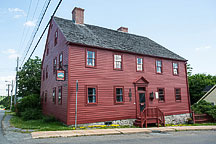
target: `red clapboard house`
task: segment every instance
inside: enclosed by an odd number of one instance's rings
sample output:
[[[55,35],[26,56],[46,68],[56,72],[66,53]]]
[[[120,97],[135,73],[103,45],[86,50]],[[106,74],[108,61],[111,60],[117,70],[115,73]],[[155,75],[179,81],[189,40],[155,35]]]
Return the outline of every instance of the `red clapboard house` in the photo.
[[[75,8],[72,12],[72,19],[69,20],[57,17],[53,17],[50,23],[42,64],[41,90],[41,94],[43,102],[43,114],[52,115],[66,124],[71,125],[75,125],[76,97],[76,82],[78,79],[77,108],[77,124],[81,124],[112,121],[114,123],[125,124],[129,124],[133,123],[142,126],[148,123],[173,123],[185,122],[186,118],[189,117],[190,109],[190,103],[186,71],[186,60],[180,56],[176,54],[146,37],[128,33],[128,28],[121,27],[117,30],[113,30],[84,23],[84,9],[79,8]],[[56,73],[63,69],[65,73]]]

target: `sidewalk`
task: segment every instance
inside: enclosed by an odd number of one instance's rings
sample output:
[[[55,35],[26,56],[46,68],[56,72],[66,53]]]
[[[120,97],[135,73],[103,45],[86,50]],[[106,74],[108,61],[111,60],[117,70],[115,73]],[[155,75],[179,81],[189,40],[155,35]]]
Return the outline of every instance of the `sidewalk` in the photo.
[[[58,131],[51,131],[31,132],[32,138],[41,138],[66,137],[86,136],[99,135],[106,135],[123,134],[142,133],[159,133],[166,132],[185,131],[193,131],[198,130],[196,131],[203,130],[216,130],[216,126],[182,126],[180,127],[168,127],[150,128],[130,128],[104,129],[83,130],[76,130]]]
[[[42,138],[62,137],[69,137],[84,136],[103,135],[113,135],[124,134],[143,133],[157,133],[181,131],[191,131],[210,130],[215,130],[216,132],[216,126],[179,126],[177,127],[162,127],[156,128],[158,127],[146,128],[126,128],[106,129],[99,129],[79,130],[75,130],[55,131],[48,131],[32,132],[31,134],[27,134],[27,136],[25,137],[29,138],[31,137],[35,139]],[[9,134],[15,130],[16,132],[17,128],[11,127],[9,121],[11,117],[10,115],[7,115],[3,121],[2,120],[3,131],[9,133]],[[19,133],[21,134],[20,136],[23,137],[24,134],[23,133]],[[15,134],[18,135],[20,134],[18,133],[17,133]]]

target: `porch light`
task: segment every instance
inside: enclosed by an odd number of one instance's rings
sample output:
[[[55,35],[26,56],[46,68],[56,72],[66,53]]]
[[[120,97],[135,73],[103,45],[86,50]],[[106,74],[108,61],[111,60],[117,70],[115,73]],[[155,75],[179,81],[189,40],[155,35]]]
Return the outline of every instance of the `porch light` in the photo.
[[[150,99],[153,100],[154,98],[154,93],[152,91],[150,94]]]

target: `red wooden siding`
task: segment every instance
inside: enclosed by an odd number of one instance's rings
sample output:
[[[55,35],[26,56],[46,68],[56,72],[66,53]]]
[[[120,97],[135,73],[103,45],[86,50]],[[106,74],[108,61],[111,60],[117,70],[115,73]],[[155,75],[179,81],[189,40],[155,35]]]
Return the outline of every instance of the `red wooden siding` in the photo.
[[[47,102],[43,101],[43,113],[54,116],[68,125],[73,125],[75,120],[75,103],[76,81],[77,79],[79,81],[78,102],[78,124],[105,121],[135,118],[139,115],[139,108],[137,87],[135,87],[134,82],[136,82],[136,85],[144,86],[146,90],[146,106],[158,106],[166,115],[181,114],[190,112],[189,96],[187,84],[186,65],[184,61],[174,61],[169,59],[159,58],[123,52],[83,46],[72,44],[69,46],[60,29],[59,30],[53,20],[50,28],[49,28],[46,45],[49,45],[49,52],[45,49],[42,63],[41,90],[41,95],[44,99],[44,94],[47,95]],[[57,68],[59,68],[59,56],[62,52],[63,56],[63,69],[66,70],[66,81],[56,81],[56,74],[53,70],[53,60],[57,57]],[[96,88],[96,103],[92,104],[87,104],[87,87],[92,86]],[[165,102],[161,103],[158,99],[149,100],[149,96],[151,92],[157,92],[159,88],[164,88]],[[87,49],[95,52],[95,67],[90,67],[86,65],[86,51]],[[115,99],[115,87],[123,87],[123,102],[116,104]],[[114,54],[120,54],[122,58],[122,69],[118,70],[114,69]],[[162,73],[159,75],[156,71],[156,60],[162,60]],[[143,71],[137,71],[137,58],[143,58]],[[176,102],[175,92],[175,88],[181,89],[181,101]],[[58,104],[58,87],[62,87],[62,103]],[[173,62],[177,62],[179,75],[173,75]],[[53,88],[56,88],[56,103],[53,103],[53,98],[52,96]],[[48,77],[44,79],[47,65]],[[59,36],[55,39],[56,30]],[[130,99],[129,92],[131,90],[132,96]]]
[[[53,72],[53,61],[56,57],[57,59],[57,69],[59,66],[59,54],[63,52],[63,65],[68,65],[68,48],[66,44],[65,46],[66,41],[63,35],[59,29],[58,30],[58,34],[57,43],[55,46],[55,33],[57,29],[57,27],[54,21],[52,21],[52,29],[50,26],[47,38],[47,43],[49,43],[49,51],[48,55],[44,55],[42,65],[42,71],[46,69],[46,66],[48,66],[48,78],[43,81],[43,77],[41,77],[41,96],[43,92],[47,91],[47,101],[45,104],[43,101],[43,113],[46,114],[55,116],[58,119],[66,123],[67,121],[67,105],[68,85],[67,87],[68,81],[68,75],[66,72],[66,81],[62,82],[60,81],[56,81],[56,73]],[[62,104],[58,104],[58,87],[62,85]],[[56,101],[57,102],[53,103],[52,91],[53,93],[53,88],[56,88]],[[64,69],[67,67],[63,67]]]
[[[187,88],[186,79],[185,66],[185,62],[178,61],[179,67],[179,76],[173,76],[172,65],[172,60],[162,59],[163,70],[163,74],[156,74],[155,64],[156,58],[151,57],[143,56],[144,66],[144,72],[141,73],[136,71],[136,57],[141,55],[137,55],[126,53],[122,53],[122,58],[123,70],[117,71],[113,69],[113,55],[117,53],[112,51],[101,49],[97,49],[97,60],[96,58],[97,67],[93,69],[86,67],[85,55],[86,47],[71,45],[69,48],[69,57],[68,55],[69,65],[68,69],[69,73],[69,88],[68,115],[68,119],[67,124],[69,125],[74,124],[75,114],[75,100],[76,80],[80,81],[79,82],[78,101],[78,123],[84,123],[104,121],[133,118],[136,118],[137,110],[136,106],[135,89],[133,82],[138,78],[142,76],[146,79],[149,83],[146,89],[147,93],[146,94],[147,102],[149,102],[148,106],[158,106],[167,115],[185,113],[189,112],[189,108]],[[92,85],[97,86],[97,94],[98,98],[97,105],[86,105],[86,95],[85,86],[88,85]],[[124,86],[124,103],[119,105],[115,105],[114,96],[114,86]],[[153,92],[155,93],[159,87],[164,88],[165,92],[165,103],[159,103],[157,99],[152,100],[154,101],[149,100],[149,93]],[[174,88],[181,88],[181,102],[176,103],[175,97]],[[132,92],[132,99],[130,102],[129,93],[128,95],[130,87]]]

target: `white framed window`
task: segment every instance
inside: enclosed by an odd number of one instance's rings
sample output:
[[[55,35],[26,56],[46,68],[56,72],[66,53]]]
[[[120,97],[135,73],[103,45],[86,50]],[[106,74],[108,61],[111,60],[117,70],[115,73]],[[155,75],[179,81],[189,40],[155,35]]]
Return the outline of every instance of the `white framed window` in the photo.
[[[143,71],[143,58],[137,58],[137,71]]]
[[[156,60],[156,73],[162,73],[162,61],[160,60]]]
[[[97,66],[96,65],[96,52],[91,50],[87,50],[86,55],[87,53],[87,55],[86,59],[87,57],[86,62],[86,66],[93,67]]]
[[[114,69],[120,69],[121,71],[122,67],[122,55],[118,54],[114,54]]]
[[[173,63],[173,73],[174,75],[178,75],[179,74],[179,70],[178,63],[174,62]]]

